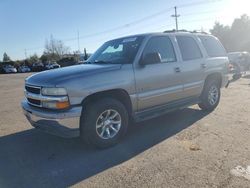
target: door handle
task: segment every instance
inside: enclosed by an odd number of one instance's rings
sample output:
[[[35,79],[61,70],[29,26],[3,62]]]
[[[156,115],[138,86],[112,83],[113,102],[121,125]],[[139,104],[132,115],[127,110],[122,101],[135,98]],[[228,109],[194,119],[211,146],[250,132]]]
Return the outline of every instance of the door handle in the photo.
[[[174,68],[174,69],[176,73],[180,73],[181,71],[182,70],[178,67]]]
[[[207,67],[208,66],[204,63],[202,63],[201,65],[201,69],[202,67],[203,69]]]

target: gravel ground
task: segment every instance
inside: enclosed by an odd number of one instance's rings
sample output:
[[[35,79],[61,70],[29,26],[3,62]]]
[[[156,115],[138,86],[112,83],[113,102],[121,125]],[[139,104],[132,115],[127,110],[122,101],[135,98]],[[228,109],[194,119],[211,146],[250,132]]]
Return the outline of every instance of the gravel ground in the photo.
[[[79,187],[195,187],[250,187],[250,172],[246,170],[250,163],[250,85],[250,77],[243,78],[231,84],[228,89],[223,89],[221,103],[215,111],[209,114],[201,111],[195,106],[174,112],[164,116],[137,124],[130,128],[128,135],[120,144],[112,148],[104,150],[95,150],[87,147],[78,139],[65,139],[45,134],[32,128],[24,117],[19,103],[23,97],[23,90],[24,78],[30,74],[13,74],[11,75],[0,75],[0,187],[66,187],[70,186]],[[238,165],[242,166],[235,169]]]

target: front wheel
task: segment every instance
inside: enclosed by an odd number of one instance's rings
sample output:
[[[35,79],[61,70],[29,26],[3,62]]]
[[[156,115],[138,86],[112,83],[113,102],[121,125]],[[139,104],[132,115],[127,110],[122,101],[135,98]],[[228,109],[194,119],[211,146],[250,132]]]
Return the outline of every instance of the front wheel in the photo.
[[[81,119],[81,136],[87,143],[95,146],[99,148],[105,148],[110,147],[118,143],[123,136],[124,136],[127,131],[128,123],[128,114],[126,109],[122,103],[115,99],[109,98],[105,98],[92,103],[86,106],[83,111]]]
[[[220,99],[220,87],[218,81],[214,80],[210,80],[205,84],[204,89],[200,98],[201,99],[201,103],[198,104],[201,109],[205,111],[212,111],[218,106]]]

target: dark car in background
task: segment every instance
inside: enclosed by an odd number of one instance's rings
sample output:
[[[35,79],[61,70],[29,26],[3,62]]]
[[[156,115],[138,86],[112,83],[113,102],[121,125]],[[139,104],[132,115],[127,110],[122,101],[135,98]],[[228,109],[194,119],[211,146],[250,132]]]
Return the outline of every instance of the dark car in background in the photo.
[[[37,63],[33,63],[32,67],[32,71],[34,72],[38,72],[43,71],[45,67],[44,66],[42,62],[35,62]]]
[[[28,67],[29,66],[23,65],[18,68],[18,72],[23,73],[29,72],[32,70]]]

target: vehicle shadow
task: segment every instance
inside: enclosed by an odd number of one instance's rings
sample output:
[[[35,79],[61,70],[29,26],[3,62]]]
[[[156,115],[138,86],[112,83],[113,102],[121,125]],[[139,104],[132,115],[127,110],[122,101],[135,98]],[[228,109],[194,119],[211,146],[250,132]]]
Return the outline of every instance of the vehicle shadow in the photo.
[[[154,119],[136,124],[130,128],[128,135],[122,142],[114,147],[104,150],[100,150],[92,149],[82,144],[80,139],[64,139],[46,134],[33,129],[1,137],[0,138],[0,187],[68,187],[88,178],[104,171],[128,160],[187,128],[208,114],[199,110],[191,108],[186,108]]]

